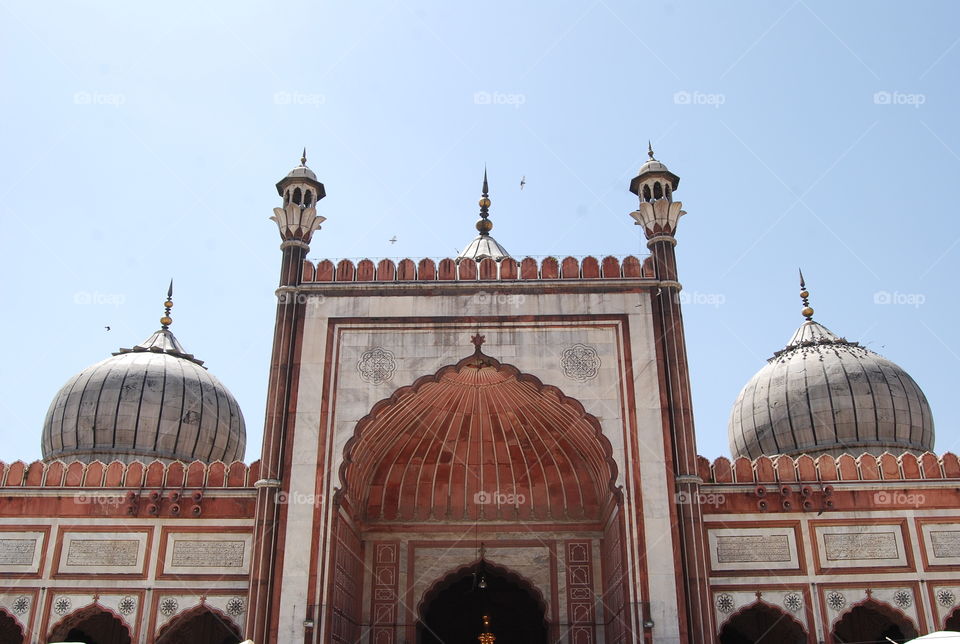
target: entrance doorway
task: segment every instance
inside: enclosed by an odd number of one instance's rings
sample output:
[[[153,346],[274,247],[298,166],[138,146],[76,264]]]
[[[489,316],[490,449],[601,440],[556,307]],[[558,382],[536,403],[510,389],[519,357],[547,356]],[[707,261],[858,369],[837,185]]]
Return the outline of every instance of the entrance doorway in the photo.
[[[906,618],[885,606],[873,601],[869,601],[855,607],[843,616],[833,630],[833,641],[837,644],[849,643],[866,644],[888,644],[891,640],[895,642],[904,642],[919,636],[916,630]]]
[[[546,644],[548,632],[545,616],[545,608],[537,593],[518,577],[488,564],[482,563],[450,576],[425,597],[417,640],[418,644],[435,644],[454,642],[476,642],[483,629],[483,618],[486,614],[490,619],[490,632],[496,635],[496,644]]]
[[[157,644],[192,644],[202,642],[206,644],[236,644],[240,639],[240,634],[228,620],[205,607],[199,607],[179,616],[172,622],[164,627],[156,640]]]

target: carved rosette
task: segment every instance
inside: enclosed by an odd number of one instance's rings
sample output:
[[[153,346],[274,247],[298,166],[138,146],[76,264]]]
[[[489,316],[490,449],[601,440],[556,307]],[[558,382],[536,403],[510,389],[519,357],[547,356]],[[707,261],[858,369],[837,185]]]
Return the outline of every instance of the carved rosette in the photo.
[[[682,202],[672,202],[666,199],[660,199],[652,202],[641,202],[638,210],[629,214],[635,219],[637,225],[643,226],[647,239],[661,235],[674,235],[679,218],[685,214],[682,208]]]
[[[320,225],[325,221],[325,217],[317,215],[315,207],[302,207],[291,202],[282,208],[274,208],[274,214],[270,219],[277,223],[281,237],[285,241],[298,241],[309,244],[315,231],[320,229]]]

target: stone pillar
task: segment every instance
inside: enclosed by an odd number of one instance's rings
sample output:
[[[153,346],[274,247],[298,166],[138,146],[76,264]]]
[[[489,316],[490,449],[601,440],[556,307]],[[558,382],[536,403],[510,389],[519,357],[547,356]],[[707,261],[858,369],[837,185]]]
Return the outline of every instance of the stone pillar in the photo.
[[[277,502],[278,495],[289,485],[287,458],[296,411],[296,386],[300,359],[297,353],[303,331],[305,305],[297,291],[302,279],[302,269],[312,235],[324,220],[312,205],[289,202],[282,208],[275,208],[272,219],[277,223],[282,240],[282,257],[276,319],[266,406],[260,478],[255,484],[257,497],[246,628],[245,636],[258,644],[277,643],[277,617],[282,563],[276,558],[282,526],[280,519],[281,506]],[[318,185],[320,198],[324,195],[322,184],[299,177],[283,179],[277,189],[283,197],[285,189],[298,184]]]
[[[652,298],[652,308],[661,376],[667,398],[664,412],[672,443],[673,487],[681,552],[682,578],[680,603],[680,629],[682,641],[691,643],[712,642],[715,636],[712,604],[709,597],[708,552],[698,498],[701,480],[698,474],[697,459],[689,375],[679,294],[681,289],[677,276],[674,236],[678,220],[684,213],[681,202],[675,202],[668,196],[645,201],[641,193],[640,209],[631,214],[639,225],[643,226],[660,286]],[[639,182],[635,179],[634,184],[638,189],[650,179]]]

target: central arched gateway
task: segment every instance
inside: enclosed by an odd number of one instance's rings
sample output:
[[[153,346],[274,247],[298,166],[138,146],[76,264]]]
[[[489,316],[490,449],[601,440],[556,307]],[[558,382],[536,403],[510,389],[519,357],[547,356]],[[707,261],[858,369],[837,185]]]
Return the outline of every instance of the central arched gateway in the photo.
[[[542,595],[528,581],[505,569],[482,560],[476,564],[459,569],[440,580],[425,594],[419,610],[420,618],[417,625],[417,642],[421,644],[439,644],[449,642],[474,642],[483,629],[485,615],[499,644],[548,644],[547,608]]]
[[[560,390],[482,353],[479,341],[473,355],[418,380],[375,405],[358,423],[344,450],[333,530],[336,536],[332,557],[336,574],[329,579],[333,641],[350,641],[368,631],[372,641],[476,642],[486,609],[498,643],[553,641],[559,634],[563,641],[596,642],[601,629],[621,628],[627,604],[622,563],[623,528],[613,451],[596,418]]]

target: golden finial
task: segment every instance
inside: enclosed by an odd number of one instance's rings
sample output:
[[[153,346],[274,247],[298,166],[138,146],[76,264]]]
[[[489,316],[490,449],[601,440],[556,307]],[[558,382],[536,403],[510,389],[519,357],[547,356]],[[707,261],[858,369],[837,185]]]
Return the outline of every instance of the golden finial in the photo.
[[[491,204],[488,193],[488,189],[487,170],[485,165],[484,170],[484,175],[482,189],[482,195],[479,201],[481,219],[476,222],[476,227],[480,234],[485,236],[488,235],[493,226],[492,222],[488,220],[489,214],[489,208]]]
[[[814,309],[809,306],[809,293],[805,285],[805,281],[801,270],[799,271],[800,277],[800,286],[801,290],[800,295],[804,307],[801,312],[807,321],[812,321],[812,317],[814,313]]]
[[[173,280],[171,280],[168,288],[167,297],[164,303],[165,312],[160,321],[163,330],[168,330],[169,326],[173,321],[170,315],[173,304],[172,300],[173,290]]]
[[[648,140],[648,156],[651,161],[655,160],[654,156],[654,152],[652,148],[652,144],[650,140]]]
[[[301,164],[302,166],[306,166],[306,160],[307,162],[306,154],[306,150],[304,146],[301,159]]]

